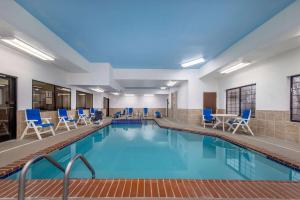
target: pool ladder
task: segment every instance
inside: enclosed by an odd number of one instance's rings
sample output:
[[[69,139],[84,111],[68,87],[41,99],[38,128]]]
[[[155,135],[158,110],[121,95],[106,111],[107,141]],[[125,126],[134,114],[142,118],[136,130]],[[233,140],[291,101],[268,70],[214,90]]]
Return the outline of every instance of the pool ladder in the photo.
[[[68,199],[69,191],[69,175],[73,165],[76,160],[79,159],[84,163],[91,173],[92,175],[92,179],[95,179],[95,171],[94,169],[87,160],[82,154],[76,154],[69,162],[65,170],[57,161],[56,161],[50,156],[46,154],[39,156],[35,157],[28,161],[22,169],[19,178],[18,199],[19,200],[25,200],[26,177],[27,172],[30,166],[35,162],[43,158],[44,158],[57,168],[64,173],[63,186],[63,200],[67,200]]]

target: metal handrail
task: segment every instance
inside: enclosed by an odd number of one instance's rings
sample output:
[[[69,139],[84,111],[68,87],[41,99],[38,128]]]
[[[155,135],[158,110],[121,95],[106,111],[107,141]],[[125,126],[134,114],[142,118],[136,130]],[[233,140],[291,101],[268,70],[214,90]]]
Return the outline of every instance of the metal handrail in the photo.
[[[40,155],[36,157],[33,158],[26,163],[22,169],[22,170],[19,176],[19,181],[18,196],[18,200],[23,200],[25,199],[25,195],[26,179],[26,175],[28,170],[31,165],[32,164],[38,160],[44,158],[50,162],[52,164],[59,169],[64,173],[65,171],[65,169],[56,161],[50,156],[46,154],[42,155]]]
[[[77,154],[70,160],[66,168],[64,176],[63,195],[63,200],[67,200],[68,199],[69,189],[69,175],[72,167],[74,163],[77,159],[81,159],[82,161],[90,171],[92,175],[92,179],[95,179],[95,171],[94,169],[82,154]]]

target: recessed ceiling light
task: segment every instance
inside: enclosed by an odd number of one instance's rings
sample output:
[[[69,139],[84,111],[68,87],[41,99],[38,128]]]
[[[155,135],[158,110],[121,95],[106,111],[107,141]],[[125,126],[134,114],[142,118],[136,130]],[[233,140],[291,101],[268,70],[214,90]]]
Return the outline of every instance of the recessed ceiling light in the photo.
[[[168,88],[166,87],[160,87],[161,90],[166,90]]]
[[[120,93],[116,92],[112,92],[112,94],[116,96],[120,95]]]
[[[240,69],[245,67],[251,64],[252,63],[246,62],[241,62],[239,63],[234,65],[228,68],[221,71],[222,74],[227,74]]]
[[[168,87],[172,87],[178,82],[174,81],[168,81],[167,85]]]
[[[104,90],[100,88],[91,88],[92,91],[93,89],[93,91],[101,93],[105,91]]]
[[[205,62],[205,59],[203,58],[199,58],[197,59],[183,63],[180,65],[184,68],[189,67],[191,66]]]
[[[133,94],[124,94],[124,96],[129,97],[136,96]]]
[[[153,94],[144,94],[145,97],[153,97],[155,95]]]
[[[34,56],[46,61],[51,61],[55,60],[54,57],[50,56],[43,52],[33,47],[19,39],[15,38],[2,38],[1,41],[2,41],[21,50],[26,52]]]

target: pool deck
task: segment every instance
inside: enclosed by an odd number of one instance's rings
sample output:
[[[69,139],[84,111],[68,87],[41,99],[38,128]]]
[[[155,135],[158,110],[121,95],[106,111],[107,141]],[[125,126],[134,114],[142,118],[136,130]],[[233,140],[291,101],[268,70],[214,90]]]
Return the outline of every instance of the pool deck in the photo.
[[[70,199],[87,199],[112,198],[116,199],[123,197],[139,199],[158,198],[169,199],[183,198],[194,199],[300,199],[300,182],[278,181],[248,181],[226,180],[215,180],[161,179],[158,180],[142,179],[72,179],[70,187]],[[88,135],[95,130],[99,129],[99,126],[88,126],[67,132],[63,132],[53,137],[47,137],[41,141],[31,138],[22,141],[17,140],[1,143],[0,152],[0,174],[6,174],[15,170],[21,167],[31,158],[38,155],[50,152],[67,145]],[[214,129],[205,129],[199,126],[194,126],[183,124],[166,119],[156,119],[156,121],[161,127],[172,128],[210,135],[216,136],[232,142],[258,151],[266,154],[274,159],[296,167],[300,167],[300,145],[281,141],[271,138],[254,136],[256,137],[238,134],[234,135]],[[62,180],[27,180],[26,196],[35,199],[61,199],[62,193]],[[0,199],[16,199],[18,182],[14,180],[0,180]],[[110,124],[111,120],[105,119],[103,126]]]

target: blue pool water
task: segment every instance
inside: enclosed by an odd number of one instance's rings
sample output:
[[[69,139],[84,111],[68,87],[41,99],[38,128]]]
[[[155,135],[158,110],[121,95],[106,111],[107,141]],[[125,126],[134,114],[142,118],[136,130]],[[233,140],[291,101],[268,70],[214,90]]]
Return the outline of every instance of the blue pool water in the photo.
[[[124,124],[120,125],[112,125],[95,132],[87,137],[60,150],[55,151],[50,154],[64,166],[66,166],[71,157],[78,153],[83,154],[95,169],[97,178],[172,178],[195,179],[222,179],[253,180],[300,180],[300,173],[288,167],[266,158],[264,155],[245,149],[215,137],[199,135],[181,131],[160,128],[154,121],[146,121],[141,125]],[[63,174],[52,166],[45,160],[40,160],[33,165],[28,174],[28,179],[62,178]],[[78,159],[72,170],[71,177],[84,178],[89,178],[90,174]],[[14,179],[18,177],[18,172],[7,178]]]

